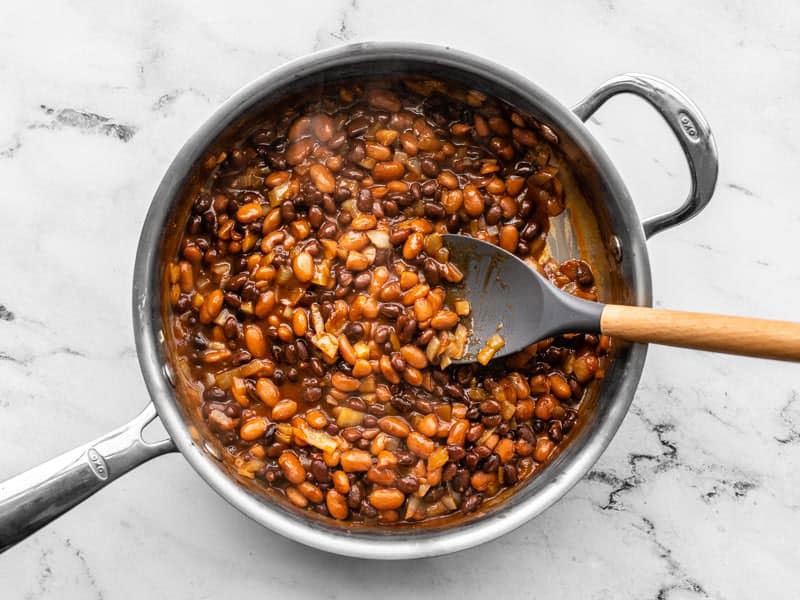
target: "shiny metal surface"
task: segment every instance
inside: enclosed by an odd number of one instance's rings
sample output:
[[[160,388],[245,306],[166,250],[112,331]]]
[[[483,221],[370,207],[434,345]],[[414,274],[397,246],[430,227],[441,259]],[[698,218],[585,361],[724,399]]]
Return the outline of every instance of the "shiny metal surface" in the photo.
[[[701,212],[711,200],[718,176],[718,155],[716,144],[707,121],[689,98],[674,86],[659,78],[649,75],[631,73],[612,78],[592,92],[571,109],[584,123],[607,101],[615,95],[629,93],[638,96],[654,107],[676,136],[686,157],[690,172],[691,187],[685,203],[673,211],[644,220],[642,224],[647,238],[659,232],[689,220]]]
[[[0,483],[0,553],[34,532],[132,469],[157,456],[176,449],[171,439],[150,443],[144,441],[141,436],[143,429],[157,417],[155,406],[149,402],[144,410],[127,424],[86,444],[69,451],[38,466]]]
[[[519,74],[477,57],[443,47],[406,43],[362,43],[339,47],[296,60],[252,82],[225,102],[184,145],[166,172],[155,195],[143,227],[134,268],[133,295],[134,332],[140,365],[149,393],[175,445],[202,478],[236,508],[267,528],[311,547],[343,555],[376,559],[401,559],[440,555],[471,547],[505,534],[547,509],[584,476],[610,442],[628,410],[638,383],[647,346],[635,345],[621,347],[602,387],[603,402],[594,407],[570,443],[539,476],[528,482],[507,499],[454,526],[364,529],[328,524],[288,509],[246,489],[229,476],[211,452],[191,437],[185,415],[164,368],[168,358],[164,352],[160,298],[162,246],[178,198],[195,164],[228,128],[278,97],[307,85],[341,78],[415,71],[478,87],[519,107],[548,124],[559,136],[569,156],[591,181],[593,196],[600,199],[609,230],[619,237],[624,250],[618,267],[625,285],[621,292],[628,304],[651,305],[651,278],[644,230],[620,176],[593,136],[571,111]],[[17,511],[5,521],[8,531],[17,531],[3,546],[8,546],[97,490],[108,482],[97,477],[83,456],[107,437],[120,436],[120,450],[109,453],[109,481],[145,460],[172,448],[169,441],[143,449],[137,422],[55,460],[2,484],[7,503],[12,499]],[[623,76],[602,87],[577,106],[580,117],[587,117],[613,94],[640,88],[633,77]],[[705,205],[701,203],[648,225],[648,234],[689,218]]]

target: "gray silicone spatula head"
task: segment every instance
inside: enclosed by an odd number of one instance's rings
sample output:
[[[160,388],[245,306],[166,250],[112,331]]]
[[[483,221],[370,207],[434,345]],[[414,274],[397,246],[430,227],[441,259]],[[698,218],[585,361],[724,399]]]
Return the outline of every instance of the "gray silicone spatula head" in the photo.
[[[467,363],[476,361],[477,354],[496,333],[503,338],[504,344],[493,356],[497,358],[516,352],[537,341],[561,333],[595,332],[600,330],[600,316],[604,305],[576,298],[556,288],[518,257],[490,243],[464,235],[446,234],[441,237],[450,251],[450,260],[464,273],[464,279],[456,287],[452,295],[465,298],[471,305],[471,333],[466,351],[462,358],[453,363]]]

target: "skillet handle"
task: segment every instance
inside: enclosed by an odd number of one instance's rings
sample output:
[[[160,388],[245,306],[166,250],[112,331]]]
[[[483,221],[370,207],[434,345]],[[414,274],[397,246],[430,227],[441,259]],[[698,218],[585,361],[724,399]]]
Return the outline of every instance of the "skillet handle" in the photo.
[[[82,446],[69,451],[40,465],[0,483],[0,552],[4,551],[50,522],[130,470],[157,456],[176,449],[170,438],[153,443],[145,442],[142,438],[142,429],[157,417],[155,406],[150,402],[141,413],[127,424]]]
[[[586,121],[608,100],[617,94],[630,93],[640,97],[656,109],[669,126],[679,141],[688,163],[691,179],[691,187],[687,200],[676,210],[647,219],[643,223],[644,234],[648,238],[661,231],[687,221],[703,210],[711,199],[716,183],[718,171],[718,156],[715,142],[708,123],[693,102],[674,86],[654,76],[632,73],[614,77],[593,91],[572,109],[579,119]]]

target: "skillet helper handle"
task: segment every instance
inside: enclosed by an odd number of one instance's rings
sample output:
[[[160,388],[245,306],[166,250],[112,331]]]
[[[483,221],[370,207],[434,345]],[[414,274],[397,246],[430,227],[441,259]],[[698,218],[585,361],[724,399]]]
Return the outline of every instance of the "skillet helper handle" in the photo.
[[[0,552],[4,551],[61,515],[130,470],[157,456],[175,449],[172,439],[149,443],[142,439],[142,431],[157,415],[154,405],[150,403],[139,415],[127,424],[82,446],[69,451],[40,465],[0,483]]]
[[[789,361],[800,361],[800,323],[647,308],[631,306],[606,305],[601,316],[601,333],[635,342],[652,343],[717,352]]]
[[[694,103],[677,88],[664,80],[650,75],[630,73],[612,78],[592,92],[572,109],[578,118],[585,122],[609,99],[618,94],[629,93],[638,96],[653,106],[672,130],[680,144],[686,158],[690,172],[691,188],[688,196],[683,205],[673,211],[644,220],[642,224],[646,238],[666,229],[690,220],[704,209],[712,197],[718,175],[718,155],[716,145],[708,123]]]

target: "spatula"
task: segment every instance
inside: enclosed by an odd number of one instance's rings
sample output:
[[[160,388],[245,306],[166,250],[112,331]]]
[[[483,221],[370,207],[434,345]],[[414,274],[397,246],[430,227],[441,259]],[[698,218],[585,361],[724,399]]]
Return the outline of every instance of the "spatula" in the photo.
[[[463,271],[464,277],[456,294],[468,300],[471,306],[472,327],[470,340],[463,358],[452,362],[459,363],[475,362],[481,348],[502,346],[481,356],[498,358],[520,350],[537,341],[562,333],[600,333],[634,342],[652,343],[717,352],[800,362],[800,323],[597,303],[582,299],[561,291],[518,257],[490,243],[469,236],[446,234],[441,237],[450,251],[450,260]]]

